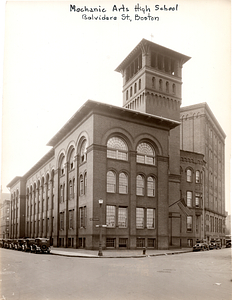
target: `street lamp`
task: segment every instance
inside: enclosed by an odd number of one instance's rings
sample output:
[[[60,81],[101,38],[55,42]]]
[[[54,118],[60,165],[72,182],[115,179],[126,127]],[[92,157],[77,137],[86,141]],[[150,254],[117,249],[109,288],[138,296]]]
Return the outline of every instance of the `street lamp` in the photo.
[[[102,209],[103,199],[99,199],[98,202],[99,202],[100,210],[99,225],[99,249],[98,256],[103,256],[102,249]]]

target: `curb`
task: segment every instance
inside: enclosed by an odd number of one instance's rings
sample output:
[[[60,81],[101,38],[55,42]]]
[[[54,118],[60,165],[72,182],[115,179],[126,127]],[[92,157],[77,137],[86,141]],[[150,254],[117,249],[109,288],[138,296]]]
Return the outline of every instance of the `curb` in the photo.
[[[124,256],[126,255],[107,256],[88,255],[84,254],[80,254],[76,253],[77,254],[62,253],[58,253],[60,252],[55,253],[51,251],[50,254],[53,255],[69,257],[87,258],[142,258],[160,256],[164,256],[171,255],[182,254],[192,252],[192,250],[188,250],[184,251],[179,251],[167,253],[148,254],[144,255],[130,255]]]

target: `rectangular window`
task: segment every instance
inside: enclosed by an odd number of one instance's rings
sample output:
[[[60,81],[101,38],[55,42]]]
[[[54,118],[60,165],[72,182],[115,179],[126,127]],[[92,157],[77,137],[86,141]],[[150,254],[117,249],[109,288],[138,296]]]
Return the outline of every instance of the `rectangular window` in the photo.
[[[144,227],[144,208],[136,208],[136,228],[139,229],[143,229]]]
[[[118,210],[118,227],[121,228],[126,228],[127,226],[127,218],[128,220],[127,213],[127,208],[121,207],[119,207]]]
[[[73,224],[74,214],[74,210],[70,210],[69,213],[69,229],[73,229],[74,228]]]
[[[195,196],[195,204],[196,208],[199,208],[200,206],[200,196],[201,195],[197,194]]]
[[[115,227],[115,206],[113,206],[107,205],[106,208],[106,223],[107,227],[111,227],[111,228]]]
[[[106,247],[109,248],[115,248],[115,240],[117,239],[113,238],[106,238]]]
[[[191,191],[187,191],[187,205],[188,207],[192,207],[192,192]]]
[[[60,215],[60,230],[64,230],[64,212],[61,212]]]
[[[136,244],[137,248],[141,248],[145,247],[145,238],[137,238],[136,240]]]
[[[191,232],[192,230],[192,216],[187,216],[187,232]]]
[[[84,207],[80,207],[80,226],[81,228],[85,228],[86,226],[86,218],[87,210],[85,205]]]
[[[137,163],[143,163],[144,165],[145,161],[145,156],[143,155],[138,155],[137,153]]]
[[[147,228],[150,229],[154,229],[155,227],[155,209],[152,209],[148,208],[147,211]]]
[[[128,239],[126,238],[119,238],[119,248],[127,248]]]
[[[155,248],[155,239],[153,238],[148,238],[147,241],[147,247],[150,248]]]
[[[210,231],[213,232],[214,232],[214,217],[210,216]]]

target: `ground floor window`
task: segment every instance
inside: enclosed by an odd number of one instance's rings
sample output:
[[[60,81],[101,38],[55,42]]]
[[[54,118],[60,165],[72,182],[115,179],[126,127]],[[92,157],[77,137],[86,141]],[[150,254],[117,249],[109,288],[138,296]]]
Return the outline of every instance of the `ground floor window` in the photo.
[[[127,238],[119,238],[119,248],[127,248],[128,240]]]
[[[140,248],[145,247],[145,238],[137,238],[136,243],[137,248]]]
[[[147,241],[147,247],[150,248],[155,248],[155,239],[153,238],[148,238]]]
[[[64,238],[59,238],[59,245],[60,247],[64,247]]]
[[[85,238],[79,238],[78,242],[79,246],[79,248],[85,248]]]
[[[68,238],[68,247],[73,247],[74,245],[74,238]]]
[[[109,248],[115,248],[115,240],[117,239],[113,238],[106,238],[106,247]]]
[[[189,247],[193,247],[193,240],[191,239],[187,239],[187,244]]]

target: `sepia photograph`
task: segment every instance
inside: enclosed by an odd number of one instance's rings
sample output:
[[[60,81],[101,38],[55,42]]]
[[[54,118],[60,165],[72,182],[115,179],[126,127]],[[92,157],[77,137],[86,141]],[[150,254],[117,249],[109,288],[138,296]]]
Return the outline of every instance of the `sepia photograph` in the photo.
[[[1,128],[0,259],[0,300],[59,300],[63,299],[108,300],[185,300],[230,300],[232,296],[231,237],[231,1],[227,0],[126,1],[8,0],[0,3],[1,19],[1,69],[0,82],[2,123]]]

